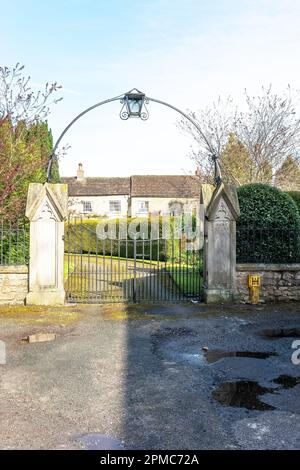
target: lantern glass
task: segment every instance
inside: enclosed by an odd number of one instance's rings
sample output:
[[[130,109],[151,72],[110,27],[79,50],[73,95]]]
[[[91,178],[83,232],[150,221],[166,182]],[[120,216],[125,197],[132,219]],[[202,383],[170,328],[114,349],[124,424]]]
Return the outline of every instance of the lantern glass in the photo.
[[[144,94],[135,89],[125,95],[125,97],[127,105],[127,109],[129,117],[140,117],[141,115],[142,110],[145,96]]]
[[[142,105],[142,99],[130,99],[129,97],[128,101],[130,112],[131,115],[135,116],[139,116],[141,111]]]

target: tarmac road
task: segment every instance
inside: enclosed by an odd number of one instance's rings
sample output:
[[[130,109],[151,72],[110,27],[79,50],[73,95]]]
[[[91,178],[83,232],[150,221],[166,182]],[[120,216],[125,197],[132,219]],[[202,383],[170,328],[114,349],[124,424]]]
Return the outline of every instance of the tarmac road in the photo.
[[[299,303],[286,305],[210,307],[190,304],[138,305],[94,305],[74,307],[80,318],[64,327],[58,323],[44,324],[33,320],[18,323],[14,318],[1,316],[0,339],[6,342],[7,363],[0,366],[0,448],[34,449],[95,448],[120,446],[129,449],[300,449],[300,366],[292,362],[292,344],[298,336],[272,338],[263,335],[262,330],[273,329],[300,328]],[[53,342],[30,344],[19,340],[31,332],[56,332],[58,336]]]

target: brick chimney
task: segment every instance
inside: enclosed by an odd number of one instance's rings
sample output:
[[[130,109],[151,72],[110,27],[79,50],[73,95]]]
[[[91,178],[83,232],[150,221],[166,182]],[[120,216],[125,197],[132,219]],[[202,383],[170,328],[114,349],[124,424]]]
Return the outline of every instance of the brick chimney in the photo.
[[[84,172],[83,168],[82,163],[80,163],[78,164],[77,175],[77,180],[80,181],[84,180]]]

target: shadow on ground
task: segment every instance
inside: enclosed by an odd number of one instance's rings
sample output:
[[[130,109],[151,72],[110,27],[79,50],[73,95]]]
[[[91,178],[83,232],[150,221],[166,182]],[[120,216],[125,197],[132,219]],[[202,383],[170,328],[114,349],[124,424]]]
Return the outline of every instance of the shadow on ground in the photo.
[[[1,335],[7,346],[7,365],[0,365],[0,405],[1,415],[0,448],[84,448],[171,449],[300,449],[300,366],[291,363],[292,343],[300,326],[299,305],[292,304],[286,305],[209,307],[199,304],[126,305],[128,304],[73,306],[63,309],[0,309]],[[56,341],[25,345],[19,341],[25,334],[43,331],[56,331]],[[269,331],[291,332],[270,338]]]

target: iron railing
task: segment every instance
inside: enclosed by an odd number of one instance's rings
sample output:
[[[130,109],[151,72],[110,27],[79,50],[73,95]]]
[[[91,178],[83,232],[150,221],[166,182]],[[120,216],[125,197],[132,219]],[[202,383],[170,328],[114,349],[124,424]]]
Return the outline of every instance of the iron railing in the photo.
[[[299,227],[280,227],[271,224],[263,225],[259,222],[253,222],[246,224],[237,222],[237,251],[236,258],[238,263],[263,263],[267,264],[276,263],[300,263],[300,231]]]
[[[28,264],[29,260],[29,224],[27,221],[21,220],[14,222],[1,219],[0,222],[0,265],[21,265]]]

